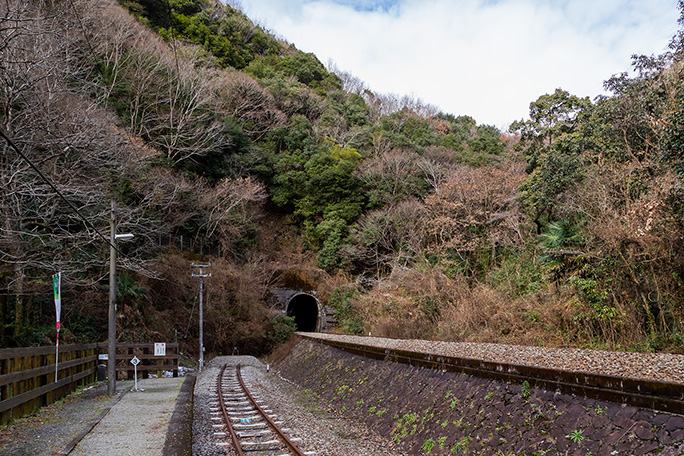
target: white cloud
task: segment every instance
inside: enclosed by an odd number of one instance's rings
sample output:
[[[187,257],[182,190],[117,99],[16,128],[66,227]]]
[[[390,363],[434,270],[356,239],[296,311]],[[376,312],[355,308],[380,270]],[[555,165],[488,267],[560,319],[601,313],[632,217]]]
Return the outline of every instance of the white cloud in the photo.
[[[676,31],[678,13],[675,0],[450,0],[402,0],[373,2],[365,0],[240,0],[247,15],[304,51],[315,53],[323,63],[332,59],[339,68],[349,71],[367,83],[373,91],[384,93],[413,94],[449,113],[471,115],[479,122],[502,126],[527,115],[529,103],[541,95],[561,87],[576,95],[593,97],[601,93],[603,81],[613,74],[628,70],[631,54],[658,54],[665,50],[670,38]]]

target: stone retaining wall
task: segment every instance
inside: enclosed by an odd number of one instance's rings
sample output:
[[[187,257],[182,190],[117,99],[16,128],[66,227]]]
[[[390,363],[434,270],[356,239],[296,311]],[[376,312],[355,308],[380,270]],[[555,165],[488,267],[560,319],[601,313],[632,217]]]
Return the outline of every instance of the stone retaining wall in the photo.
[[[412,455],[448,455],[455,454],[484,455],[578,455],[585,456],[658,454],[662,456],[684,455],[684,416],[652,411],[618,404],[587,399],[469,376],[367,359],[315,342],[301,341],[277,367],[281,375],[315,396],[343,417],[362,422],[382,435],[391,436],[394,441]]]

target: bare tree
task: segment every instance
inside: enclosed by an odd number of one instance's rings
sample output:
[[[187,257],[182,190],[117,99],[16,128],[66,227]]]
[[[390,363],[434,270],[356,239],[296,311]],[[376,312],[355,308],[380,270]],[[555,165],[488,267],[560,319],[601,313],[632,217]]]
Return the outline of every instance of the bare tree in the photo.
[[[206,231],[206,239],[217,239],[225,252],[231,251],[235,242],[243,238],[245,234],[245,229],[257,218],[261,215],[261,205],[267,197],[265,186],[251,177],[234,179],[226,179],[206,192],[200,203],[207,214],[206,221],[201,228]]]
[[[344,92],[362,95],[369,88],[364,81],[347,71],[341,70],[333,60],[329,59],[326,65],[326,69],[327,71],[336,75],[342,80],[343,88]]]
[[[390,273],[396,266],[406,266],[412,264],[417,256],[424,247],[425,239],[425,210],[423,204],[414,198],[369,213],[362,217],[352,229],[351,237],[354,242],[354,246],[345,248],[342,253],[349,261],[367,268],[376,269],[379,275]]]
[[[287,118],[276,106],[275,99],[251,77],[243,73],[237,72],[231,72],[218,77],[216,83],[218,94],[224,104],[226,112],[240,122],[244,131],[255,140],[261,139],[265,134],[286,124]]]
[[[33,117],[42,113],[32,96],[41,88],[53,89],[53,79],[59,78],[59,68],[52,63],[59,50],[58,43],[53,42],[49,25],[50,20],[22,1],[9,1],[3,2],[0,23],[0,77],[2,81],[0,96],[0,125],[5,133],[9,135],[23,148],[22,143],[30,141],[37,131],[29,128]],[[27,194],[36,192],[33,179],[29,179],[29,166],[17,156],[8,144],[3,141],[0,159],[0,187],[2,191],[0,210],[1,225],[0,236],[0,255],[4,280],[3,288],[15,295],[15,337],[23,328],[26,267],[32,260],[29,241],[34,237],[29,220],[26,220],[23,202]],[[43,40],[51,42],[53,46],[46,47],[41,44]],[[37,193],[42,196],[44,188]]]
[[[52,12],[61,10],[48,2],[17,2],[4,2],[8,9],[0,22],[0,76],[2,80],[0,96],[0,125],[19,150],[41,173],[36,172],[22,156],[5,141],[0,146],[0,292],[5,298],[0,305],[14,304],[14,332],[18,336],[27,328],[24,318],[32,313],[27,295],[49,292],[49,276],[58,271],[63,271],[65,284],[91,286],[104,275],[107,246],[93,231],[92,226],[102,232],[108,228],[110,195],[119,194],[134,201],[143,201],[142,205],[122,203],[120,207],[121,227],[139,234],[138,242],[127,248],[127,265],[140,269],[141,259],[150,249],[141,238],[163,232],[184,221],[181,216],[176,222],[164,212],[179,205],[180,195],[167,180],[163,193],[155,200],[151,195],[155,185],[161,185],[153,172],[145,173],[148,159],[159,154],[117,126],[118,119],[92,99],[80,94],[73,75],[83,71],[84,36],[74,34],[74,19]],[[45,180],[55,185],[61,197]],[[83,6],[82,2],[74,1],[76,7]]]
[[[389,152],[377,158],[367,160],[360,165],[357,169],[358,176],[367,186],[381,186],[390,200],[396,200],[416,192],[416,171],[420,172],[415,163],[419,157],[418,154],[410,150],[400,149],[394,149]]]
[[[177,164],[192,157],[205,155],[212,150],[220,150],[230,144],[230,137],[223,131],[221,103],[216,94],[215,78],[218,72],[202,62],[203,56],[195,46],[174,43],[173,51],[158,37],[138,23],[118,5],[108,2],[103,2],[94,7],[87,4],[82,7],[82,19],[88,30],[98,31],[88,38],[96,57],[102,59],[101,72],[96,90],[103,101],[118,106],[132,134],[144,137],[150,145],[162,152],[171,163]]]
[[[425,201],[427,214],[426,229],[430,242],[430,249],[439,252],[450,250],[464,254],[475,251],[479,247],[487,245],[494,248],[498,245],[516,244],[521,241],[518,225],[521,219],[517,200],[518,188],[525,176],[521,164],[511,162],[497,167],[473,168],[462,166],[451,174],[446,182],[440,185],[434,194],[427,197]]]
[[[441,111],[435,106],[427,103],[413,95],[406,95],[400,96],[396,94],[376,94],[368,90],[363,90],[363,95],[365,102],[370,106],[374,121],[378,119],[382,116],[391,114],[395,112],[403,111],[424,119],[428,119],[437,115]]]

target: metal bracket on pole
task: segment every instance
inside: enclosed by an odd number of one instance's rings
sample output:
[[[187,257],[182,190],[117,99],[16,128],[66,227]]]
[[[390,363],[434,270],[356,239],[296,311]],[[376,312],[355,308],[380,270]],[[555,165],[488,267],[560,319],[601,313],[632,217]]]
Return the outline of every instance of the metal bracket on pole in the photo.
[[[193,272],[191,277],[198,277],[200,280],[199,307],[199,341],[200,345],[199,350],[199,370],[202,371],[204,362],[203,328],[203,278],[207,278],[211,277],[211,273],[204,270],[211,267],[211,263],[205,264],[196,264],[192,263],[192,267],[199,269],[197,273]]]

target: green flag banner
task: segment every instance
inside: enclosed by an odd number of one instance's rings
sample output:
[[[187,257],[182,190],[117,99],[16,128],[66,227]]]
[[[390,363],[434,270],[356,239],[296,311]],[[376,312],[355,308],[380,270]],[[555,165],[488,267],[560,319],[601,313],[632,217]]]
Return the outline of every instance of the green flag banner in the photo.
[[[60,330],[61,303],[61,271],[53,276],[53,285],[54,297],[56,313],[56,322],[57,338]]]
[[[59,272],[52,276],[53,280],[53,285],[54,297],[56,313],[56,339],[55,372],[55,382],[59,381],[58,380],[58,371],[59,353],[58,349],[59,345],[60,318],[61,314],[61,272]]]

